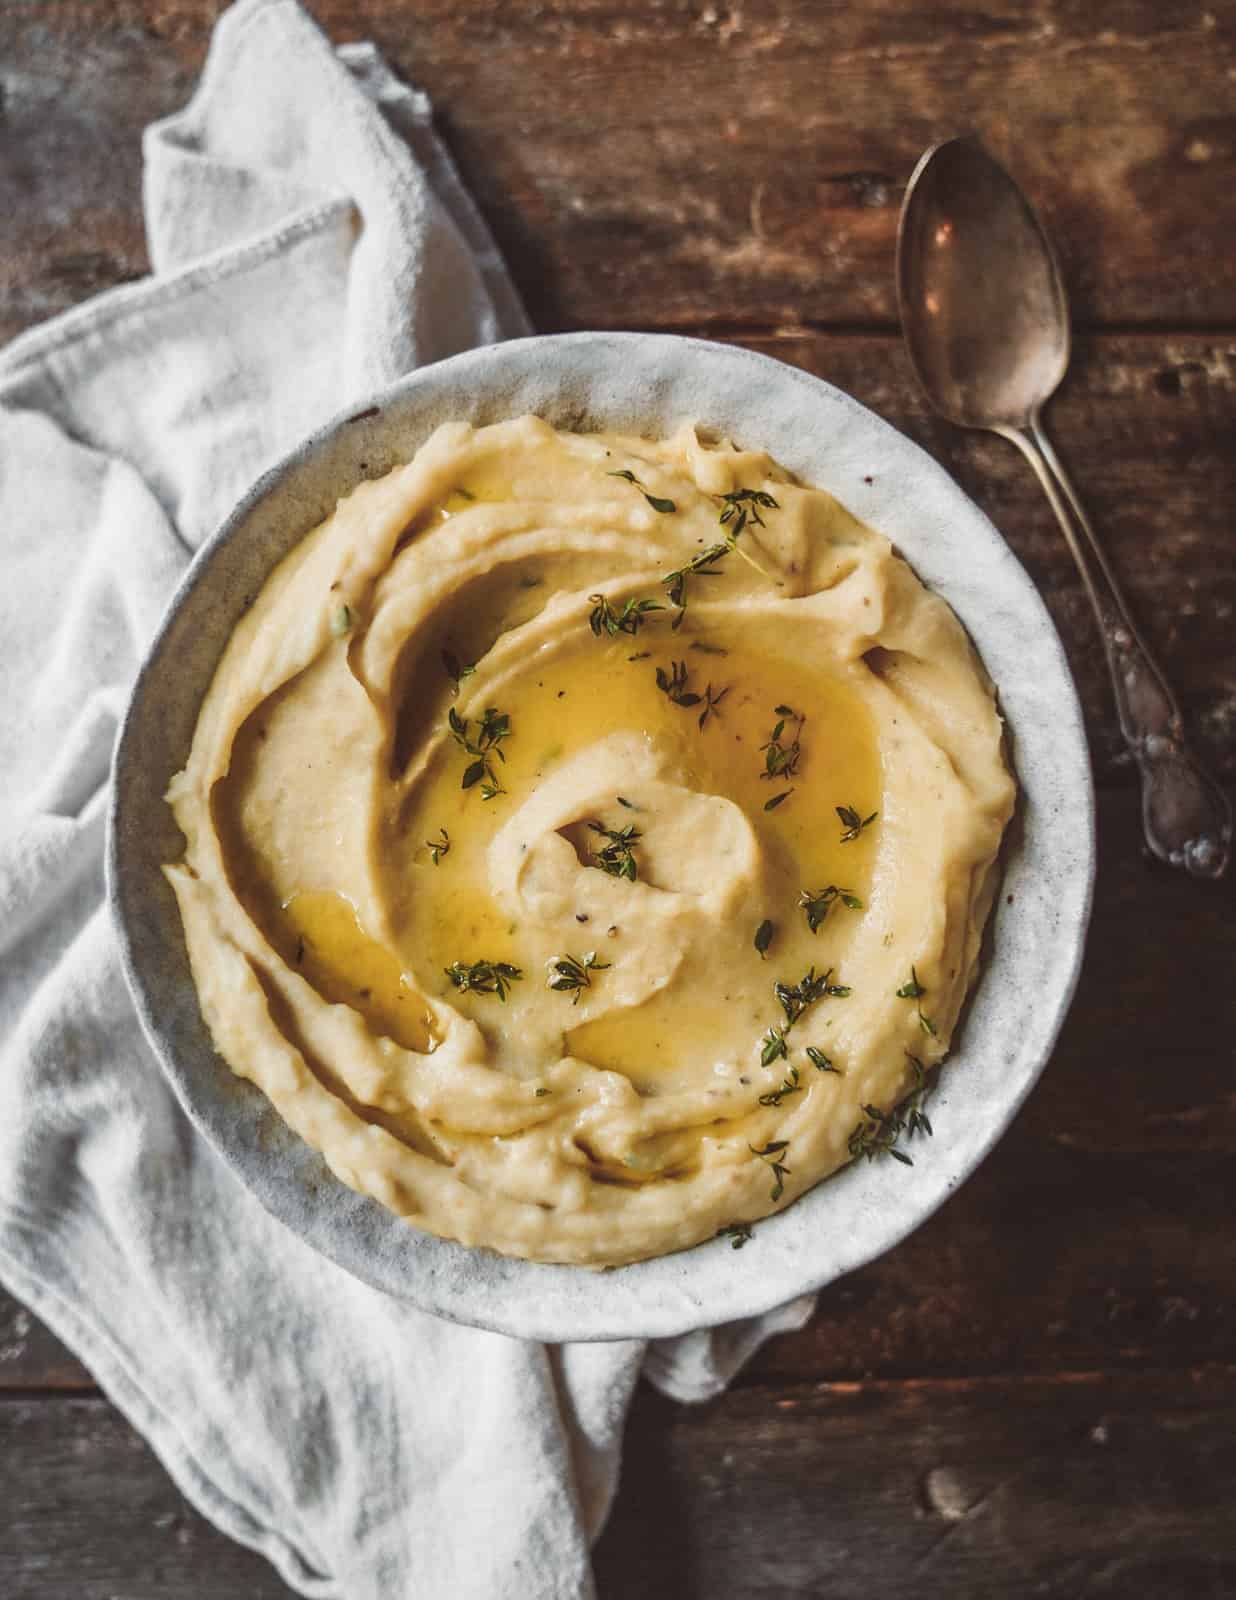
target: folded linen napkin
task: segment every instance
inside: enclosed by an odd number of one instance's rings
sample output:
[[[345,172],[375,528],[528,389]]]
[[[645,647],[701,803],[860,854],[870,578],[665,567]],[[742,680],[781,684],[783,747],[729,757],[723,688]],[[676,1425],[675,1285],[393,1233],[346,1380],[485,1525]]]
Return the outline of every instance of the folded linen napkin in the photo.
[[[147,130],[145,212],[154,275],[25,334],[0,355],[0,1043],[0,1279],[76,1351],[200,1510],[231,1536],[262,1551],[299,1593],[359,1600],[420,1595],[530,1600],[591,1594],[589,1552],[614,1494],[623,1419],[639,1372],[679,1400],[715,1394],[768,1334],[806,1321],[810,1297],[761,1319],[675,1340],[549,1347],[450,1325],[377,1293],[315,1254],[264,1212],[187,1125],[139,1031],[123,982],[103,897],[102,854],[109,752],[138,661],[190,553],[266,464],[348,401],[421,364],[528,328],[491,238],[432,131],[426,97],[398,83],[368,44],[334,50],[293,0],[242,0],[219,22],[199,90],[185,111]]]

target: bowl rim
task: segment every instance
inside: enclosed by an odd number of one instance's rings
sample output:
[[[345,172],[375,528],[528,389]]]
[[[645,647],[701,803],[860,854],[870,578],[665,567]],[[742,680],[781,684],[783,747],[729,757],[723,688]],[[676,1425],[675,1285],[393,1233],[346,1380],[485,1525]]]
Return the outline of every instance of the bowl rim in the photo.
[[[825,1286],[886,1252],[919,1227],[980,1164],[1007,1130],[1050,1058],[1080,978],[1096,870],[1094,791],[1082,712],[1062,644],[1037,588],[990,520],[927,452],[835,385],[756,350],[676,335],[628,332],[578,332],[527,337],[471,350],[405,375],[323,423],[263,472],[199,548],[172,596],[138,671],[114,750],[107,829],[106,884],[125,977],[147,1040],[189,1121],[260,1203],[297,1236],[360,1280],[446,1319],[510,1335],[554,1341],[667,1337],[762,1314]],[[822,413],[831,408],[894,457],[897,475],[927,486],[949,503],[965,538],[975,538],[994,561],[1049,674],[1055,672],[1051,735],[1074,786],[1067,799],[1074,867],[1056,914],[1051,983],[1032,1014],[1032,1049],[1021,1048],[1019,1077],[981,1133],[969,1128],[929,1181],[908,1191],[894,1162],[851,1163],[757,1226],[767,1247],[737,1253],[720,1237],[676,1253],[605,1270],[524,1261],[439,1239],[346,1188],[294,1134],[294,1164],[318,1166],[310,1195],[301,1176],[266,1158],[259,1106],[238,1118],[222,1111],[222,1089],[205,1093],[163,1024],[160,984],[141,954],[136,928],[145,908],[125,865],[126,810],[135,777],[142,715],[180,617],[220,555],[244,535],[249,519],[353,425],[386,424],[452,383],[483,392],[495,375],[573,361],[575,352],[623,366],[664,363],[736,371],[741,367]],[[835,1230],[816,1259],[804,1254],[801,1219],[844,1190],[862,1227]],[[963,1014],[961,1055],[992,964],[986,960]],[[902,539],[828,482],[822,483],[866,522],[870,520],[903,549]],[[1024,819],[1028,783],[1013,752],[1019,815]],[[984,944],[1003,909],[1007,859]],[[214,1070],[237,1082],[217,1053]],[[922,551],[906,557],[922,576]],[[1024,729],[1013,726],[1014,743],[1021,749]],[[770,454],[792,467],[772,443]]]

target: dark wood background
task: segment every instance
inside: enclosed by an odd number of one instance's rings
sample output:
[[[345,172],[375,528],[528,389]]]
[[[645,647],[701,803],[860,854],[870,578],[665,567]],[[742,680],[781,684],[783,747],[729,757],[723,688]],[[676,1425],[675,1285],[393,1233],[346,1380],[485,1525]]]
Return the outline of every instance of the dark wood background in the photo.
[[[925,144],[958,131],[979,131],[1025,181],[1055,230],[1075,302],[1076,362],[1049,419],[1138,611],[1181,693],[1199,742],[1230,785],[1236,778],[1236,452],[1236,7],[1227,0],[699,0],[318,0],[314,12],[337,40],[368,37],[434,97],[442,129],[509,258],[538,328],[662,328],[737,340],[832,379],[929,447],[992,515],[1042,588],[1063,635],[1085,701],[1099,787],[1100,865],[1092,936],[1080,990],[1053,1062],[1013,1130],[975,1178],[898,1250],[827,1291],[809,1328],[768,1346],[722,1400],[685,1410],[642,1390],[634,1406],[620,1498],[596,1556],[601,1600],[674,1595],[710,1600],[846,1597],[1128,1596],[1148,1600],[1236,1595],[1236,1255],[1231,1212],[1236,1199],[1236,881],[1203,888],[1143,860],[1134,779],[1118,740],[1098,647],[1077,579],[1029,469],[1002,442],[961,434],[927,416],[898,343],[890,273],[903,182]],[[218,6],[206,0],[7,0],[0,21],[0,338],[145,271],[139,197],[141,127],[188,98]],[[0,1297],[0,1594],[22,1600],[269,1597],[288,1593],[262,1561],[229,1544],[189,1509],[86,1373],[21,1307]]]

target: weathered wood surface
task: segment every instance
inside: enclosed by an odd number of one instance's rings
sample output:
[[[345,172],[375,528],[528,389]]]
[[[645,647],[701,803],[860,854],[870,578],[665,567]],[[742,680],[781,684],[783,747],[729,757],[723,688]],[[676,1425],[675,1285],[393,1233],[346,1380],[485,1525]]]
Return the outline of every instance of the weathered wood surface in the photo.
[[[786,4],[786,0],[672,0],[622,8],[607,0],[318,0],[312,9],[336,39],[373,37],[402,72],[428,89],[466,175],[508,254],[541,327],[892,322],[891,251],[901,187],[924,146],[959,131],[978,130],[1016,165],[1052,222],[1067,260],[1081,321],[1231,327],[1236,303],[1236,257],[1221,244],[1236,232],[1235,12],[1217,0],[1123,0],[1116,6],[1065,0],[869,0],[863,5]],[[186,101],[203,58],[217,0],[26,0],[0,8],[0,76],[5,84],[0,169],[0,297],[9,331],[145,269],[138,202],[140,130]]]
[[[1080,684],[1100,783],[1100,871],[1092,936],[1076,1004],[1045,1078],[994,1157],[921,1231],[888,1256],[826,1291],[813,1324],[764,1350],[729,1396],[698,1411],[639,1395],[618,1504],[597,1560],[602,1600],[667,1594],[741,1600],[813,1595],[1205,1597],[1236,1594],[1236,1341],[1230,1211],[1236,1187],[1236,880],[1207,891],[1142,861],[1132,775],[1117,736],[1101,657],[1076,576],[1029,470],[1002,442],[955,431],[927,415],[896,337],[890,266],[900,190],[919,153],[932,139],[975,129],[1015,166],[1055,229],[1082,333],[1051,423],[1131,597],[1214,764],[1236,781],[1236,8],[1206,0],[869,0],[864,6],[766,0],[309,0],[336,40],[367,37],[434,98],[441,126],[505,251],[539,328],[657,327],[734,339],[831,379],[926,445],[994,518],[1045,594]],[[186,102],[203,60],[218,0],[23,0],[0,7],[0,339],[147,269],[140,217],[140,129]],[[285,1595],[265,1563],[206,1528],[77,1364],[27,1311],[0,1296],[0,1595],[26,1600]]]
[[[1236,1479],[1236,1368],[1217,1366],[1189,1371],[832,1384],[744,1388],[701,1408],[677,1408],[641,1390],[630,1423],[622,1489],[595,1559],[600,1599],[763,1600],[826,1595],[832,1600],[988,1600],[988,1596],[1083,1595],[1148,1600],[1227,1596],[1236,1591],[1236,1521],[1231,1517],[1230,1486]],[[142,1442],[104,1401],[15,1398],[0,1404],[1,1593],[16,1600],[163,1600],[172,1593],[200,1600],[268,1600],[290,1593],[262,1561],[216,1533],[186,1505]]]

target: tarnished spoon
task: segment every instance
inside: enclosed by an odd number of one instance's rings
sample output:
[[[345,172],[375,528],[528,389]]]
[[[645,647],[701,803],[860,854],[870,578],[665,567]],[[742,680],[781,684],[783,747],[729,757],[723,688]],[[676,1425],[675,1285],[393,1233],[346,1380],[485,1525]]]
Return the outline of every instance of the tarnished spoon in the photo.
[[[1144,835],[1153,854],[1199,878],[1219,878],[1227,868],[1233,817],[1225,795],[1188,748],[1176,699],[1131,619],[1097,537],[1042,427],[1040,412],[1065,375],[1070,342],[1067,300],[1055,256],[1038,219],[1015,181],[970,137],[941,143],[925,153],[910,180],[899,223],[896,278],[901,322],[912,361],[932,406],[957,425],[994,431],[1018,446],[1037,473],[1077,564],[1102,635],[1122,733],[1140,769]]]

